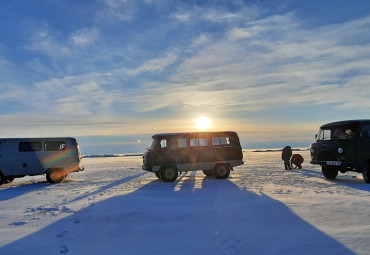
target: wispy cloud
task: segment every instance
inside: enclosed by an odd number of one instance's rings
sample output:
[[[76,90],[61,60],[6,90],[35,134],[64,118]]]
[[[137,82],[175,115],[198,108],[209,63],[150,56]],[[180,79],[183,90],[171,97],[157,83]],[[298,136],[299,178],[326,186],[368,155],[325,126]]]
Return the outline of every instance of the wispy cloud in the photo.
[[[87,29],[89,28],[85,28],[83,29],[75,32],[71,35],[71,39],[74,44],[78,46],[82,47],[93,44],[98,40],[99,40],[99,36],[100,32],[99,31],[97,28]]]
[[[44,26],[34,31],[33,35],[32,35],[28,44],[25,48],[28,50],[41,53],[47,56],[54,58],[64,58],[70,54],[70,49],[65,45],[65,41],[61,35],[58,40],[58,35],[53,33],[51,29],[48,25],[44,24]]]
[[[179,5],[178,10],[172,14],[174,18],[181,22],[188,23],[209,22],[218,23],[224,26],[227,26],[231,24],[237,24],[241,22],[250,21],[257,18],[261,15],[261,9],[253,5],[246,5],[240,2],[236,11],[231,11],[225,8],[219,8],[206,6],[206,7],[195,6],[190,5],[186,6]]]
[[[120,97],[120,93],[113,89],[105,87],[106,76],[97,73],[78,77],[65,77],[62,79],[53,79],[46,81],[37,84],[35,88],[39,97],[52,104],[51,106],[43,104],[43,100],[38,101],[33,103],[33,107],[42,108],[47,112],[52,113],[56,113],[62,116],[89,116],[110,110],[113,103],[118,101]]]
[[[141,73],[146,72],[151,72],[158,73],[162,72],[169,66],[175,62],[177,58],[176,51],[171,51],[173,52],[166,52],[165,56],[153,59],[148,60],[139,67],[134,69],[126,70],[125,73],[132,76],[135,76]]]
[[[96,13],[96,17],[99,23],[100,22],[102,21],[107,22],[112,21],[116,21],[116,20],[125,22],[130,21],[135,14],[136,10],[136,8],[135,1],[129,0],[100,0],[100,2],[101,8],[98,9]]]

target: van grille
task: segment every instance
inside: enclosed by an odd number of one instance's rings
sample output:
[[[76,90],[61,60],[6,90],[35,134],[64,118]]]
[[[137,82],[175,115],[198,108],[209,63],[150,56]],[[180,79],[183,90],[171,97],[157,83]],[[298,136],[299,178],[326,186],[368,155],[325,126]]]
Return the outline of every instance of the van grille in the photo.
[[[318,161],[336,161],[337,159],[335,155],[333,153],[324,151],[325,152],[319,152],[317,158]]]

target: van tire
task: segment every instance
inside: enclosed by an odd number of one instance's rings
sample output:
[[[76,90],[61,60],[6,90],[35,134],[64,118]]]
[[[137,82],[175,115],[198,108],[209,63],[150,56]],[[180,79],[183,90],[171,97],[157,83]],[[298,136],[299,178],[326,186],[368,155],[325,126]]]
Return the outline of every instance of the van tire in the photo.
[[[11,183],[14,179],[14,177],[5,177],[5,183]]]
[[[337,177],[338,173],[338,169],[334,166],[332,166],[322,165],[322,172],[325,177],[325,178],[330,179],[335,179]]]
[[[370,167],[368,162],[363,168],[362,171],[363,176],[364,180],[366,183],[370,183]]]
[[[46,172],[46,178],[49,183],[59,183],[63,181],[66,177],[66,174],[62,171],[64,170],[60,168],[57,168],[53,169],[48,169]]]
[[[160,179],[161,178],[160,175],[160,171],[155,171],[157,172],[154,172],[157,178]]]
[[[205,175],[208,176],[213,176],[213,170],[211,169],[207,169],[209,170],[202,170]]]
[[[162,167],[160,171],[160,178],[165,182],[173,182],[177,179],[178,175],[178,170],[176,168],[172,167]]]
[[[226,179],[230,174],[230,168],[226,165],[216,165],[214,169],[213,170],[213,175],[218,179]]]

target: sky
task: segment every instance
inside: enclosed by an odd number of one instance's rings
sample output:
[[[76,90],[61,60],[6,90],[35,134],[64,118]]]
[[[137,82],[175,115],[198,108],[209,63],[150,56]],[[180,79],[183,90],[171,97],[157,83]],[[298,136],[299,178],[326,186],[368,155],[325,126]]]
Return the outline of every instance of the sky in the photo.
[[[232,130],[238,132],[243,148],[267,148],[286,146],[310,146],[320,125],[334,121],[350,119],[367,119],[370,115],[370,1],[365,0],[329,0],[325,1],[305,0],[190,1],[142,0],[95,0],[83,1],[69,0],[39,1],[0,0],[0,109],[0,137],[72,136],[79,139],[83,154],[142,152],[148,145],[152,135],[158,133],[196,131],[195,118],[206,116],[211,119],[211,130]]]

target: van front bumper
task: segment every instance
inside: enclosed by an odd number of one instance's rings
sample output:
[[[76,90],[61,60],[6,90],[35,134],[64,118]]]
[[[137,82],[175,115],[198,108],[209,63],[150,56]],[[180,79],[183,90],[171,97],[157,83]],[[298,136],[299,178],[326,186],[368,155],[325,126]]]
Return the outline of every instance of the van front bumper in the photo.
[[[152,172],[152,167],[147,165],[142,165],[142,169],[146,171]]]
[[[313,160],[309,162],[312,164],[323,165],[333,166],[348,167],[352,167],[355,165],[351,162],[334,161],[321,161]]]

